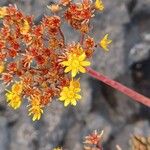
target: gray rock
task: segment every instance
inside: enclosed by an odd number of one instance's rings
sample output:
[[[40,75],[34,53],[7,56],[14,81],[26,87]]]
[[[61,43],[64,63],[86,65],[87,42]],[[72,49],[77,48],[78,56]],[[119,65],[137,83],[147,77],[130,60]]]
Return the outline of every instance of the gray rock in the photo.
[[[18,112],[19,116],[15,123],[10,126],[10,137],[9,146],[11,150],[19,150],[21,148],[23,150],[33,150],[35,146],[34,140],[35,141],[36,141],[38,137],[37,138],[38,133],[33,126],[34,124],[28,116],[26,110],[26,108],[25,107],[21,107],[21,108]]]
[[[68,115],[65,111],[68,111],[64,109],[63,104],[61,104],[56,101],[54,101],[45,111],[41,125],[38,130],[39,130],[39,149],[42,150],[48,150],[53,148],[60,144],[63,139],[65,133],[70,123]],[[65,117],[68,117],[68,121],[66,120],[67,118]]]
[[[129,150],[130,144],[130,140],[133,134],[134,135],[138,135],[148,137],[150,134],[149,126],[149,122],[147,121],[142,120],[137,122],[136,122],[132,124],[124,126],[121,130],[121,132],[117,132],[119,133],[115,135],[116,137],[112,143],[110,143],[110,147],[113,149],[115,149],[115,145],[119,144],[121,148],[122,147],[124,149]]]
[[[92,65],[96,70],[101,72],[107,75],[112,78],[114,78],[118,76],[119,74],[124,72],[125,71],[124,56],[124,31],[123,25],[128,22],[129,22],[129,17],[124,3],[120,1],[111,1],[107,0],[104,2],[106,6],[106,10],[101,14],[97,14],[96,18],[94,21],[93,29],[92,32],[97,42],[107,33],[109,33],[111,38],[113,42],[110,48],[110,52],[109,53],[105,53],[101,48],[97,48],[96,52],[93,59]]]
[[[8,147],[7,143],[9,139],[8,135],[9,135],[7,127],[7,122],[6,118],[5,118],[1,116],[0,117],[0,150],[7,150],[8,148]]]

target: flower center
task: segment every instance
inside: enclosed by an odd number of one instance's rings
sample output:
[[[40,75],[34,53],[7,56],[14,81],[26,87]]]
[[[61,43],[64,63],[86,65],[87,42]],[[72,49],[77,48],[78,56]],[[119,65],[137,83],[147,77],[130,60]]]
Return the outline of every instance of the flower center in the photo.
[[[68,98],[70,99],[74,98],[74,94],[75,95],[73,91],[69,91],[67,95]]]
[[[80,65],[78,60],[73,60],[72,63],[73,68],[78,68],[79,66]]]

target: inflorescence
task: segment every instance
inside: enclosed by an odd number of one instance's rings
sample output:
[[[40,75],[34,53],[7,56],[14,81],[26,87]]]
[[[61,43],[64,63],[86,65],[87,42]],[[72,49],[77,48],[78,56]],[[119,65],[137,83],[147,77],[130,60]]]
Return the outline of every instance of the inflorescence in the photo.
[[[16,6],[10,5],[7,7],[0,7],[0,20],[2,24],[0,31],[0,69],[1,79],[6,86],[6,97],[9,106],[15,109],[19,108],[24,101],[28,102],[27,107],[33,121],[40,119],[44,108],[56,98],[63,102],[65,106],[71,105],[75,106],[81,98],[80,91],[81,91],[80,84],[80,79],[76,76],[80,73],[86,73],[86,66],[90,66],[90,59],[94,51],[94,48],[98,45],[106,51],[110,50],[108,47],[111,42],[108,37],[107,33],[101,41],[97,44],[95,43],[93,38],[89,36],[90,28],[90,21],[94,16],[95,11],[104,11],[104,5],[101,0],[97,0],[94,2],[88,0],[84,0],[80,3],[74,3],[70,0],[62,0],[57,4],[53,4],[46,7],[54,14],[51,16],[44,16],[40,24],[36,25],[34,23],[34,17],[24,15]],[[61,28],[62,23],[64,20],[72,27],[80,33],[82,39],[78,42],[66,43],[64,33]]]

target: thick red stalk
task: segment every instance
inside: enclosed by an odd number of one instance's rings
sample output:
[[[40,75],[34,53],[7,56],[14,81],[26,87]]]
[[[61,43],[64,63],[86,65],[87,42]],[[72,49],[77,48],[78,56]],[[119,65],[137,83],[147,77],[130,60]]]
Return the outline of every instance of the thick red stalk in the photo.
[[[98,80],[108,85],[121,92],[128,96],[134,100],[147,106],[150,107],[150,98],[148,98],[144,96],[129,88],[123,85],[116,81],[110,79],[106,76],[105,76],[102,74],[97,72],[90,68],[88,68],[86,69],[88,74]]]

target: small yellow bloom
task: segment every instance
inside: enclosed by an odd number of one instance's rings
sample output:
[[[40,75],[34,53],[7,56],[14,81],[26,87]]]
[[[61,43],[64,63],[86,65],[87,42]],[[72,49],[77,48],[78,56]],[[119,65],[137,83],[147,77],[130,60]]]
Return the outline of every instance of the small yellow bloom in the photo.
[[[23,90],[23,86],[22,82],[16,82],[12,87],[12,91],[13,93],[17,93],[19,96],[21,94]]]
[[[64,101],[64,105],[65,107],[69,105],[70,104],[74,106],[76,106],[78,100],[81,99],[81,95],[77,94],[81,91],[80,86],[79,80],[73,80],[69,83],[71,84],[67,87],[63,87],[62,91],[61,91],[59,100],[62,101]]]
[[[4,18],[7,14],[7,8],[5,7],[0,7],[0,19]]]
[[[4,64],[2,61],[0,64],[0,72],[1,74],[4,70],[5,69]]]
[[[85,67],[88,66],[90,66],[90,62],[85,60],[86,58],[86,57],[85,53],[80,54],[82,55],[73,54],[75,53],[70,53],[68,56],[68,60],[66,61],[62,61],[64,62],[60,63],[66,67],[65,72],[66,73],[71,71],[72,78],[73,77],[75,77],[79,71],[80,72],[85,73],[86,71]]]
[[[20,28],[20,32],[22,35],[26,35],[29,31],[30,30],[30,26],[27,20],[24,20],[23,24]]]
[[[52,150],[62,150],[62,148],[58,147],[59,148],[55,148]]]
[[[21,104],[22,103],[21,98],[19,95],[8,90],[7,89],[8,93],[6,93],[7,102],[9,102],[8,105],[15,109],[19,108]]]
[[[33,121],[40,120],[41,116],[43,113],[43,108],[42,110],[43,106],[41,106],[40,101],[40,97],[36,96],[34,97],[32,97],[31,102],[32,103],[28,106],[32,106],[31,107],[29,110],[29,114],[27,115],[31,116],[29,115],[33,115],[32,119]]]
[[[40,120],[41,116],[42,113],[43,115],[43,111],[42,106],[38,105],[34,105],[36,106],[32,106],[29,110],[29,116],[32,115],[33,115],[32,121],[33,119],[33,121]]]
[[[104,9],[104,5],[102,1],[103,0],[96,0],[95,3],[95,8],[98,10],[103,11]]]
[[[106,34],[102,40],[101,40],[99,44],[100,44],[100,45],[105,51],[109,51],[108,46],[108,45],[112,43],[112,40],[108,39],[109,34]]]
[[[81,45],[79,44],[81,43],[77,43],[74,47],[72,47],[71,51],[76,54],[79,55],[83,54],[84,52],[84,51]]]
[[[80,84],[79,79],[77,80],[73,80],[70,82],[70,86],[78,90],[80,90]]]
[[[60,11],[61,7],[57,4],[53,4],[46,7],[49,9],[54,13],[56,13],[56,12]]]

